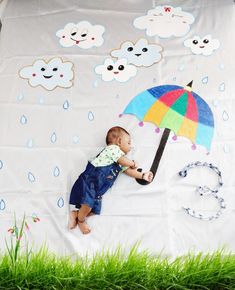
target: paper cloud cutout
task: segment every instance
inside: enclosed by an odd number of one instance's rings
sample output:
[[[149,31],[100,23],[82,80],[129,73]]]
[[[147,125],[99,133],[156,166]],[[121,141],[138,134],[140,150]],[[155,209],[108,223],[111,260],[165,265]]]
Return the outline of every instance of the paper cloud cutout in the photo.
[[[121,58],[126,58],[129,64],[134,64],[134,65],[139,67],[140,66],[148,67],[160,61],[162,57],[161,53],[162,49],[163,48],[159,45],[155,44],[149,44],[147,40],[145,39],[139,39],[134,45],[131,41],[127,41],[122,44],[120,49],[111,51],[111,55],[114,57]]]
[[[48,90],[52,90],[57,87],[68,88],[73,85],[72,81],[74,76],[73,67],[73,63],[68,61],[64,62],[61,58],[54,58],[47,62],[41,59],[34,62],[33,65],[22,68],[19,72],[20,77],[28,80],[29,83],[32,87],[41,86]]]
[[[184,43],[185,46],[190,48],[193,53],[198,55],[201,54],[205,56],[211,55],[212,54],[214,50],[218,49],[220,45],[220,43],[218,39],[212,39],[212,37],[211,35],[207,35],[202,38],[198,37],[200,36],[195,36],[192,38],[185,40]]]
[[[135,76],[137,72],[137,68],[135,66],[127,64],[127,59],[120,59],[115,62],[110,58],[109,58],[105,60],[104,64],[96,66],[94,71],[102,76],[102,80],[106,81],[110,81],[115,80],[119,82],[124,82],[128,81],[131,77]]]
[[[154,9],[148,10],[147,15],[139,17],[134,20],[134,26],[139,29],[146,30],[146,34],[149,36],[158,36],[162,38],[168,38],[172,36],[180,37],[188,33],[190,29],[190,25],[194,22],[194,16],[187,12],[182,11],[182,7],[177,7],[175,8],[171,6],[167,5],[168,6],[158,6]]]
[[[75,45],[81,48],[86,49],[93,47],[98,47],[102,45],[104,41],[103,37],[102,36],[105,30],[104,26],[98,25],[93,25],[87,21],[81,21],[76,24],[74,23],[69,23],[62,29],[56,32],[56,34],[60,39],[60,44],[64,47],[71,47]]]

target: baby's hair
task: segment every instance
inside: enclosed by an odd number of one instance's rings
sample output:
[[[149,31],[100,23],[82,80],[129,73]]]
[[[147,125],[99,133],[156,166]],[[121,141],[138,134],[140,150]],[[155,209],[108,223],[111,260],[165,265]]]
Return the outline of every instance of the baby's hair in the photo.
[[[106,140],[106,144],[109,145],[109,144],[114,142],[116,141],[118,137],[120,137],[122,133],[124,133],[130,135],[124,128],[117,126],[110,128],[108,132],[107,131]]]

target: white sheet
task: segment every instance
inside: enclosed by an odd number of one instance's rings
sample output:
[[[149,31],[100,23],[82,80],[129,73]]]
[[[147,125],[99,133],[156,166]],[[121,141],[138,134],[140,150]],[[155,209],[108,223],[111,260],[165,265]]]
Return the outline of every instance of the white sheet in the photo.
[[[235,108],[233,91],[235,7],[232,0],[186,1],[144,1],[64,1],[60,0],[22,1],[9,0],[4,14],[2,30],[0,36],[0,195],[0,248],[5,249],[5,239],[10,234],[6,231],[13,226],[15,213],[19,221],[25,212],[31,230],[26,232],[29,241],[39,248],[45,240],[51,251],[66,254],[77,252],[82,255],[116,247],[120,245],[127,249],[137,241],[141,242],[140,249],[148,249],[152,252],[176,256],[192,250],[199,251],[212,251],[225,245],[231,251],[235,250],[235,230],[233,222],[235,217],[235,180],[233,172],[235,157],[235,133],[233,129]],[[213,111],[215,122],[215,131],[210,154],[206,156],[206,149],[197,145],[197,150],[193,151],[189,140],[180,137],[174,142],[171,135],[163,155],[158,172],[152,184],[145,186],[141,186],[128,176],[120,176],[114,186],[103,198],[103,206],[101,215],[88,218],[92,233],[84,237],[78,229],[68,231],[68,203],[70,190],[78,175],[84,170],[87,160],[96,155],[105,144],[105,136],[108,129],[115,125],[123,126],[131,133],[134,148],[130,157],[136,160],[145,170],[149,169],[162,133],[156,135],[154,125],[146,123],[143,128],[138,126],[139,121],[133,116],[127,115],[120,118],[118,116],[134,96],[150,87],[166,84],[185,85],[193,79],[193,90],[207,102]],[[105,82],[94,71],[96,66],[103,63],[113,49],[118,49],[123,42],[129,40],[135,42],[140,38],[145,38],[152,43],[157,42],[164,48],[162,61],[147,68],[143,67],[139,68],[136,76],[124,83],[115,81]],[[179,6],[194,16],[195,20],[188,34],[182,37],[163,38],[146,36],[145,31],[134,27],[133,22],[135,18],[145,15],[147,11],[158,5],[166,5]],[[74,66],[74,82],[71,88],[56,88],[50,92],[41,86],[31,87],[26,80],[19,77],[19,71],[39,59],[48,61],[54,57],[59,57],[66,61],[72,62]],[[202,221],[189,216],[182,210],[182,206],[189,206],[205,213],[218,211],[218,205],[213,198],[201,198],[195,195],[195,187],[207,183],[213,188],[218,178],[205,169],[192,169],[185,179],[179,177],[178,172],[189,163],[197,160],[214,163],[221,170],[224,184],[219,193],[225,200],[227,206],[220,218],[212,221]],[[106,27],[103,46],[84,49],[75,46],[66,48],[60,45],[56,32],[70,22],[76,23],[83,20]],[[209,34],[220,40],[220,48],[208,56],[192,54],[183,44],[184,40],[195,35],[203,36]],[[30,216],[34,214],[40,218],[40,222],[33,223]]]

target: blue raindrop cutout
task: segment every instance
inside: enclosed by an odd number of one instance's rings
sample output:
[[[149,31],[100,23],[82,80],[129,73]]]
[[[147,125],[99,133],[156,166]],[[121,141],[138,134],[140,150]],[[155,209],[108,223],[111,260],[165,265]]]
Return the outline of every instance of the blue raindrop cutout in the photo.
[[[222,62],[219,66],[219,67],[222,71],[224,68],[224,64]]]
[[[98,81],[96,79],[93,84],[94,87],[98,87]]]
[[[44,97],[42,96],[40,96],[39,101],[40,104],[44,104]]]
[[[3,163],[0,159],[0,171],[3,167]]]
[[[32,183],[36,181],[34,180],[36,180],[34,175],[30,172],[28,172],[28,180]]]
[[[73,139],[73,143],[76,144],[79,142],[79,137],[78,136],[74,136]]]
[[[55,132],[52,133],[54,134],[52,134],[50,139],[52,143],[55,143],[57,140],[57,136]]]
[[[61,197],[60,197],[57,202],[57,206],[60,208],[62,208],[64,205],[64,199]]]
[[[25,115],[22,115],[21,119],[20,117],[20,122],[23,126],[24,125],[27,123],[27,119]]]
[[[24,95],[22,93],[18,95],[17,98],[18,101],[22,101],[24,99]]]
[[[27,142],[27,146],[28,148],[32,148],[33,146],[33,139],[29,139]]]
[[[214,107],[218,107],[219,103],[219,101],[217,100],[213,100],[212,104],[213,104]]]
[[[6,204],[4,200],[2,198],[0,201],[0,210],[4,210],[6,208]]]
[[[95,120],[94,119],[94,115],[90,110],[88,114],[88,119],[91,121]]]
[[[223,151],[226,153],[229,153],[230,151],[230,146],[227,144],[226,143],[223,147]]]
[[[63,105],[63,107],[66,111],[69,107],[69,102],[66,100]]]
[[[208,76],[207,76],[203,78],[202,77],[202,82],[203,84],[207,84],[208,82]]]
[[[225,91],[225,83],[224,82],[220,84],[219,87],[219,91],[222,91],[220,92]]]
[[[58,167],[57,166],[54,168],[53,174],[56,178],[57,177],[60,175],[60,171]]]
[[[229,120],[229,116],[227,112],[225,111],[223,111],[222,117],[224,121],[228,121]]]
[[[185,65],[183,64],[181,64],[178,68],[179,71],[183,71],[185,69]]]

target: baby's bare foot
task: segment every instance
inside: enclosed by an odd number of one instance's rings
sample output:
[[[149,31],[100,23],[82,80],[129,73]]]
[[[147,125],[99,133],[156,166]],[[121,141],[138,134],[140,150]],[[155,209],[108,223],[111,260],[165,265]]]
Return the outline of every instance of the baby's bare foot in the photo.
[[[91,230],[88,225],[85,221],[85,219],[82,221],[81,222],[78,218],[78,225],[80,229],[83,234],[88,234],[92,231]]]
[[[73,229],[77,226],[78,220],[78,211],[72,211],[70,212],[69,223],[69,229]]]

